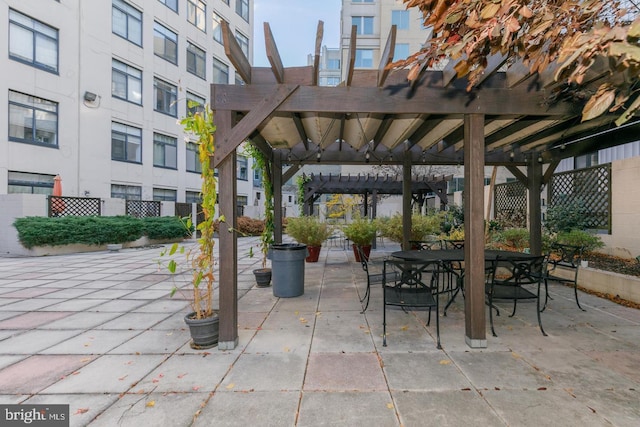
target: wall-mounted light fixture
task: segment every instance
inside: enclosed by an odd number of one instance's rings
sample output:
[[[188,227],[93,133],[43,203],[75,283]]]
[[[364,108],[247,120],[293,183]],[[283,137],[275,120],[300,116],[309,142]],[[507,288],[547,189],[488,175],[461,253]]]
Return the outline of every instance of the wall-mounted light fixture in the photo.
[[[88,102],[94,102],[97,98],[97,94],[94,93],[89,91],[85,91],[83,99]]]

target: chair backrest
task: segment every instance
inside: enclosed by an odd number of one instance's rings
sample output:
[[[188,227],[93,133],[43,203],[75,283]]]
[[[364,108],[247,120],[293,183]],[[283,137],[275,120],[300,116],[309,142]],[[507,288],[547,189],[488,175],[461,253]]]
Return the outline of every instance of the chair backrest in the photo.
[[[447,240],[443,240],[444,245],[444,249],[464,249],[464,245],[465,241],[463,240],[451,240],[445,239]]]
[[[539,256],[517,257],[515,256],[507,258],[499,257],[492,261],[490,275],[491,283],[506,286],[510,285],[517,286],[539,283],[543,279],[543,275],[545,260],[546,256]]]
[[[577,269],[580,263],[582,257],[583,249],[581,246],[554,243],[551,247],[553,255],[549,258],[549,262],[558,265],[565,267]]]
[[[412,249],[419,250],[437,250],[442,249],[442,244],[440,240],[431,240],[423,241],[413,240],[409,242]]]
[[[367,276],[369,272],[368,265],[368,260],[361,246],[359,245],[354,245],[360,259],[361,264],[362,268],[367,274]]]
[[[384,279],[383,286],[398,287],[404,287],[437,291],[438,287],[438,278],[440,270],[440,261],[433,260],[427,261],[409,261],[393,259],[388,259],[384,261],[383,274]],[[387,273],[394,271],[398,274],[394,276]]]

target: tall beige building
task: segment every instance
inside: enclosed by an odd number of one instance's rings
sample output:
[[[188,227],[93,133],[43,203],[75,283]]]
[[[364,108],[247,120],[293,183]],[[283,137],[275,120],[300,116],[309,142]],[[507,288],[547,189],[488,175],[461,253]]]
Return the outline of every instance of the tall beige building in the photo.
[[[109,0],[93,1],[71,0],[6,0],[0,7],[0,21],[5,30],[0,32],[0,53],[3,75],[0,85],[0,117],[9,118],[0,121],[0,193],[51,193],[54,175],[62,176],[64,196],[116,197],[147,200],[194,201],[199,196],[200,178],[195,145],[186,140],[177,121],[187,114],[187,100],[208,103],[211,83],[241,83],[224,53],[219,22],[226,20],[248,59],[253,57],[253,0]],[[240,204],[252,204],[255,193],[249,159],[239,156],[238,167]]]
[[[341,16],[341,48],[343,78],[345,77],[348,63],[352,26],[356,26],[357,38],[354,68],[359,69],[366,69],[377,68],[391,30],[392,25],[396,25],[397,30],[394,60],[403,59],[420,49],[429,36],[431,30],[423,26],[421,14],[417,8],[407,9],[405,3],[400,0],[343,0]]]

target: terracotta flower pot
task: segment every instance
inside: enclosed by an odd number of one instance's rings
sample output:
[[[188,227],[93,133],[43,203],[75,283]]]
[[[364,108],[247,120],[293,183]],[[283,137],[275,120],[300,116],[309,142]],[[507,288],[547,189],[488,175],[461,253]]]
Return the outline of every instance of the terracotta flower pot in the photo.
[[[360,246],[365,257],[365,260],[368,261],[372,247],[372,245],[360,245]],[[357,262],[361,262],[360,254],[358,250],[357,251],[357,246],[356,244],[352,244],[352,248],[354,253],[356,263]]]
[[[307,248],[309,255],[305,258],[306,262],[318,262],[321,249],[321,246],[312,246],[308,245]]]

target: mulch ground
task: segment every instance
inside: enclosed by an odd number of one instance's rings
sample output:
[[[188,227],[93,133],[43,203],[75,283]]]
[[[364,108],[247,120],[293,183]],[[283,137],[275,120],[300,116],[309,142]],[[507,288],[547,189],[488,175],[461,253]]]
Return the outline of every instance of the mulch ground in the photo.
[[[589,267],[602,270],[614,272],[622,274],[636,276],[640,277],[640,262],[635,259],[629,259],[591,252],[584,255],[583,258],[589,261]],[[597,292],[585,289],[580,287],[582,291],[602,297],[624,306],[640,309],[640,304],[623,299],[616,295]]]

